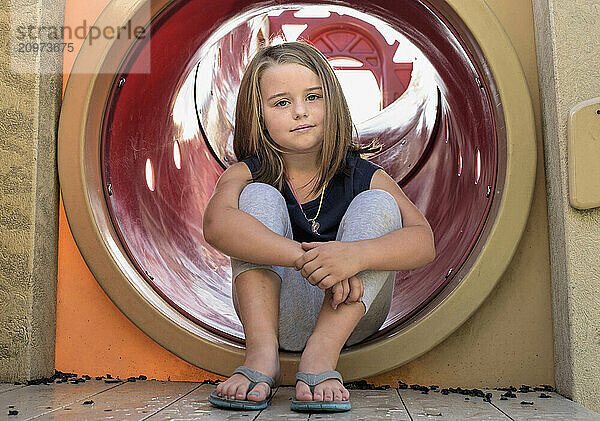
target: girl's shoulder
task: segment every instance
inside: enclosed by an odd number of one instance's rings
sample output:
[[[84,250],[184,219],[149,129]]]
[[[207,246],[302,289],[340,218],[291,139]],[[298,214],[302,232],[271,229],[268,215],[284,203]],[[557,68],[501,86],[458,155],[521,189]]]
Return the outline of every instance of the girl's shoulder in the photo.
[[[347,165],[352,168],[362,173],[365,173],[370,176],[378,169],[383,169],[383,167],[360,156],[359,152],[353,151],[349,151],[347,155]]]
[[[347,162],[349,171],[346,173],[349,177],[348,181],[352,187],[354,196],[370,188],[371,181],[375,172],[382,167],[364,158],[362,158],[358,152],[350,151],[347,156]]]

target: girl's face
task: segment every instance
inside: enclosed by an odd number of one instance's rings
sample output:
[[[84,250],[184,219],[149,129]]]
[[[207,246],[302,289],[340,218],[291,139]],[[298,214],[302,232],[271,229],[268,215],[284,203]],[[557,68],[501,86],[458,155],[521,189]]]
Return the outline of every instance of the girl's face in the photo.
[[[262,104],[264,123],[271,137],[286,153],[295,154],[313,153],[319,151],[323,142],[324,130],[325,102],[322,85],[318,76],[310,69],[299,64],[288,63],[279,65],[274,65],[265,70],[260,80],[260,91]]]

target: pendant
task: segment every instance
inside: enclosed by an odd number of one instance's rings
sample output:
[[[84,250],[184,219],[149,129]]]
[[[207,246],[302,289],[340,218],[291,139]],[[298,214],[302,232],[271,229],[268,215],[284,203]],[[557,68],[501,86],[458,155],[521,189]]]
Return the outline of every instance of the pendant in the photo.
[[[314,233],[319,234],[318,231],[319,227],[320,229],[320,224],[316,221],[312,221],[312,223],[311,228]]]

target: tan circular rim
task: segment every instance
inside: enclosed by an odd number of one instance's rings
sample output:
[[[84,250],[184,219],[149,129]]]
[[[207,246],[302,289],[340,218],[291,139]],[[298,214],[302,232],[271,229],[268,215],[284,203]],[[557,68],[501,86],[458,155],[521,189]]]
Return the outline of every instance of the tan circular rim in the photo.
[[[101,119],[115,73],[130,47],[127,40],[105,39],[82,47],[70,76],[65,93],[59,125],[59,146],[58,151],[59,173],[63,200],[71,230],[86,263],[108,296],[129,319],[148,335],[164,347],[190,363],[215,373],[229,375],[243,360],[243,348],[226,342],[217,336],[210,337],[196,325],[172,308],[145,282],[128,259],[113,228],[101,188],[100,147]],[[503,105],[507,145],[506,156],[506,177],[495,220],[476,259],[458,286],[429,312],[409,326],[397,332],[393,336],[342,352],[338,367],[347,381],[379,374],[401,365],[425,353],[446,338],[472,315],[498,282],[513,256],[526,224],[532,200],[536,166],[535,126],[530,96],[523,72],[516,54],[500,23],[482,0],[446,0],[445,4],[466,24],[486,58]],[[150,8],[152,17],[171,1],[124,0],[110,2],[96,25],[117,26],[131,20],[133,24],[146,26],[148,22],[140,11]],[[282,353],[281,359],[284,381],[292,383],[298,358],[295,354]],[[93,73],[81,73],[81,69],[95,69]]]

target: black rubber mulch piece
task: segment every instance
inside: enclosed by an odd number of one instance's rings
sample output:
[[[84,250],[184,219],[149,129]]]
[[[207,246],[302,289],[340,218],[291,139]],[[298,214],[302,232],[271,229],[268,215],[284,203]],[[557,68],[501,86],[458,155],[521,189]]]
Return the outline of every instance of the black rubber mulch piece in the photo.
[[[474,397],[485,397],[485,395],[482,390],[478,389],[463,389],[459,387],[460,388],[453,388],[443,389],[442,392],[443,394],[445,389],[451,393],[455,393]]]
[[[117,378],[117,379],[108,378],[104,380],[105,383],[109,383],[110,384],[115,383],[119,383],[123,382],[121,380]]]
[[[349,382],[344,384],[345,387],[349,390],[385,390],[390,388],[390,386],[389,385],[377,386],[374,385],[366,382],[366,380],[359,380],[361,381]]]
[[[217,380],[207,379],[203,381],[202,382],[201,384],[217,385],[223,381],[221,380]]]
[[[436,385],[432,385],[428,387],[430,388],[429,389],[433,391],[437,390],[440,387]]]
[[[553,397],[544,393],[541,393],[539,396],[539,398],[550,398]]]
[[[112,379],[112,375],[108,374],[106,374],[106,378],[108,379]]]
[[[138,378],[140,380],[147,380],[147,377],[144,375],[139,375]]]
[[[421,391],[422,394],[428,394],[429,390],[430,390],[428,387],[419,385],[417,384],[412,384],[414,385],[410,385],[410,389],[415,390]]]
[[[405,383],[401,381],[398,381],[398,388],[401,389],[408,389],[408,385]]]
[[[95,380],[101,380],[105,377],[101,376],[97,376],[96,375]]]
[[[135,377],[130,377],[126,380],[129,382],[136,382],[137,380],[137,378]]]
[[[9,410],[8,413],[9,416],[14,416],[18,415],[18,410]]]
[[[54,383],[64,383],[72,380],[77,379],[77,374],[71,373],[64,373],[56,370],[54,375],[50,377],[44,377],[37,379],[28,380],[24,384],[28,385],[37,385],[44,384],[46,385]],[[16,386],[24,383],[15,382]],[[78,381],[79,382],[85,381],[83,379]]]
[[[464,395],[471,397],[479,397],[483,398],[487,402],[491,402],[492,393],[485,394],[482,390],[478,389],[464,389],[460,388],[444,388],[440,391],[442,395],[447,395],[450,393],[454,393]],[[414,390],[420,390],[424,394],[428,394],[429,390],[433,390],[438,389],[439,386],[433,386],[429,387],[418,385],[411,385],[410,388]]]
[[[521,401],[520,404],[523,405],[534,405],[534,402],[525,401]]]
[[[508,390],[510,391],[508,391],[501,395],[504,397],[510,398],[514,398],[518,397],[513,393],[513,391]]]
[[[94,403],[94,401],[92,400],[87,400],[89,401],[85,401],[84,400],[83,405],[93,405]]]
[[[553,387],[549,385],[540,385],[543,387],[543,391],[550,392],[555,392],[555,391],[554,387]]]
[[[533,391],[530,386],[525,385],[521,385],[521,386],[518,391],[521,393],[527,393]]]

